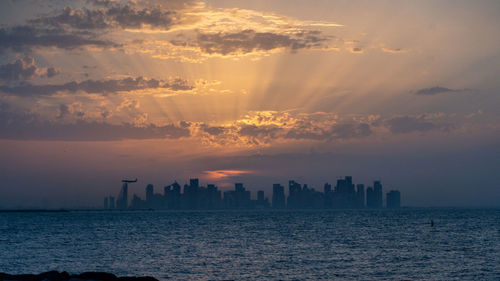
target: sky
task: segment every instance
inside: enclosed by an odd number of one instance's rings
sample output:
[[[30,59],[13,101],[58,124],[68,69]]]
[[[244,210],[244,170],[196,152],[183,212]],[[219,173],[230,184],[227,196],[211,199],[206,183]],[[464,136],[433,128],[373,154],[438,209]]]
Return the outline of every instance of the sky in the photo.
[[[197,176],[203,185],[213,183],[223,190],[232,189],[235,182],[243,182],[250,191],[264,190],[270,198],[273,182],[285,185],[291,179],[322,191],[325,182],[334,183],[339,177],[352,176],[354,182],[371,186],[374,180],[381,180],[385,191],[396,189],[402,192],[402,205],[410,206],[500,206],[500,1],[337,1],[275,0],[271,1],[109,0],[9,0],[0,3],[0,208],[35,207],[53,208],[98,207],[105,196],[117,196],[123,178],[138,178],[138,182],[130,185],[130,191],[143,197],[146,185],[152,183],[158,193],[175,181],[182,184]]]

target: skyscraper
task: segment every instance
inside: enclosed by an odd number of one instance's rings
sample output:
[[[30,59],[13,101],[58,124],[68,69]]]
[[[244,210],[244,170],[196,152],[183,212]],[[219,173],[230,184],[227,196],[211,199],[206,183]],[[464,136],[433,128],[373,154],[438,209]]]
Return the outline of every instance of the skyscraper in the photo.
[[[356,197],[356,207],[360,208],[364,208],[365,204],[365,194],[364,185],[362,184],[357,184]]]
[[[399,191],[397,190],[392,190],[386,194],[386,204],[387,208],[399,208],[401,205],[401,196]]]
[[[154,186],[152,184],[148,184],[146,188],[146,202],[150,207],[153,203],[154,193]]]
[[[298,183],[293,180],[289,180],[289,191],[287,203],[287,208],[300,208],[300,197],[302,189],[302,185]]]
[[[264,199],[264,191],[260,190],[257,192],[257,201],[264,201],[265,197]]]
[[[285,198],[284,188],[282,185],[278,184],[273,184],[272,206],[272,207],[278,209],[282,209],[286,207]]]
[[[366,206],[369,208],[374,208],[376,207],[375,200],[374,191],[372,187],[368,187],[366,190]]]
[[[111,196],[109,196],[109,209],[115,209],[115,197]]]
[[[327,183],[325,183],[324,186],[324,207],[327,208],[333,208],[334,193],[332,191],[331,184]]]
[[[128,185],[125,181],[122,185],[122,187],[116,203],[117,203],[117,208],[120,209],[126,209],[128,206]]]
[[[338,179],[337,184],[335,188],[334,201],[334,208],[356,208],[356,196],[354,188],[354,184],[352,182],[352,176],[347,176],[343,179]]]
[[[383,197],[382,186],[380,181],[374,181],[374,186],[373,190],[374,196],[374,207],[377,208],[382,208],[383,206]]]

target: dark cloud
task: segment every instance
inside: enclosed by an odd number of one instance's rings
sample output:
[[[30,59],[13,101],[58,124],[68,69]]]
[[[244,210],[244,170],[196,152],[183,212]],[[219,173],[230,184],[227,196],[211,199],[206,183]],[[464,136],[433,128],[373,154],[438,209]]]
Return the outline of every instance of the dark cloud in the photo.
[[[453,89],[438,86],[434,87],[421,89],[417,91],[416,92],[417,95],[433,95],[445,93],[454,92],[459,92],[463,90],[459,90]]]
[[[352,123],[345,123],[343,124],[335,125],[332,129],[332,134],[337,138],[345,139],[352,138],[364,137],[368,136],[372,134],[372,131],[369,124],[363,123],[356,124]]]
[[[363,51],[363,49],[358,47],[353,47],[352,49],[351,47],[351,52],[354,53],[362,53]]]
[[[244,136],[262,139],[274,138],[278,137],[278,135],[282,130],[283,129],[279,127],[274,125],[260,125],[260,126],[249,124],[245,124],[240,127],[238,132],[240,136]]]
[[[107,10],[106,14],[119,26],[123,28],[139,28],[143,25],[147,24],[153,27],[158,27],[163,29],[167,29],[175,23],[176,15],[175,11],[162,11],[159,9],[147,9],[135,10],[132,6],[128,5],[124,5],[122,6],[118,5],[114,6]]]
[[[25,58],[19,59],[12,63],[0,66],[0,80],[12,81],[23,80],[29,79],[35,76],[37,72],[37,68],[34,62],[34,58],[27,57]]]
[[[70,110],[68,105],[62,104],[61,104],[59,108],[59,112],[57,118],[58,119],[62,119],[71,114]]]
[[[222,126],[211,126],[204,124],[203,123],[200,127],[200,129],[209,134],[213,136],[217,136],[223,134],[226,130],[226,128]]]
[[[76,109],[72,106],[71,106],[64,104],[60,104],[59,109],[58,116],[57,114],[56,118],[61,120],[64,119],[69,116],[74,116],[79,119],[83,118],[85,115],[85,113],[83,111]]]
[[[230,33],[218,33],[212,34],[198,33],[195,42],[191,43],[177,40],[171,41],[172,44],[180,46],[193,44],[201,49],[202,52],[209,54],[219,54],[224,55],[244,53],[249,53],[255,51],[268,51],[279,48],[286,48],[292,51],[321,47],[323,47],[325,41],[329,39],[324,37],[319,33],[314,31],[308,32],[302,31],[293,35],[289,35],[266,32],[257,32],[253,30],[245,30],[240,32]]]
[[[61,123],[42,120],[38,115],[24,112],[23,113],[10,111],[8,106],[0,104],[0,139],[25,140],[53,140],[76,141],[109,141],[127,139],[160,139],[165,138],[176,139],[190,136],[190,129],[174,124],[170,124],[163,126],[150,125],[138,127],[128,123],[119,124],[119,125],[102,122],[95,122],[80,120],[74,123]],[[71,114],[69,106],[62,105],[60,108],[60,116]]]
[[[295,127],[290,129],[285,136],[285,138],[294,139],[324,140],[344,139],[365,137],[371,135],[372,131],[370,125],[365,123],[344,123],[336,124],[330,128],[324,128],[319,124],[315,124],[311,123],[308,125]]]
[[[35,24],[44,24],[50,26],[59,28],[67,26],[74,28],[81,29],[103,29],[109,27],[109,25],[106,19],[106,14],[104,10],[100,9],[96,10],[82,9],[73,9],[70,7],[65,7],[60,13],[54,16],[44,16],[37,19],[30,20],[30,23]]]
[[[15,62],[0,66],[0,80],[9,81],[27,80],[32,78],[36,76],[43,76],[52,77],[58,74],[59,72],[56,68],[52,67],[46,68],[40,68],[36,66],[33,58],[29,57],[18,59]]]
[[[194,87],[188,85],[187,81],[177,78],[169,81],[153,79],[148,79],[141,77],[134,78],[132,77],[122,79],[100,80],[87,80],[80,82],[75,81],[56,85],[35,85],[28,83],[15,86],[0,86],[0,91],[8,94],[24,96],[36,96],[51,95],[61,91],[73,92],[82,91],[90,93],[106,94],[121,91],[127,91],[147,89],[157,89],[162,88],[176,91],[183,90],[189,90]]]
[[[308,140],[326,140],[330,138],[331,134],[323,130],[303,130],[299,128],[293,128],[289,130],[285,136],[285,138],[292,139],[301,140],[299,139]]]
[[[112,47],[119,47],[119,45],[110,41],[97,39],[95,35],[87,32],[75,33],[76,32],[71,33],[60,29],[47,29],[30,26],[24,25],[26,26],[17,26],[9,28],[0,28],[0,52],[7,50],[20,51],[24,51],[40,47],[54,47],[71,50],[72,49],[88,46],[93,46],[105,48]]]
[[[211,126],[207,124],[200,124],[199,128],[202,136],[208,141],[218,144],[241,142],[252,145],[270,143],[274,141],[287,139],[292,140],[311,140],[328,142],[343,139],[362,138],[372,134],[371,126],[367,123],[358,120],[354,120],[350,118],[342,121],[336,121],[336,116],[329,114],[293,114],[281,112],[252,112],[244,118],[231,124],[220,126]]]
[[[50,68],[47,68],[46,72],[46,76],[50,78],[55,76],[56,75],[60,73],[61,72],[57,69],[53,67],[48,67]]]
[[[441,131],[448,131],[454,128],[453,124],[439,122],[425,118],[425,116],[403,116],[399,117],[396,117],[386,120],[386,124],[387,124],[391,132],[397,134],[403,133],[420,132],[424,132],[436,130]]]
[[[87,0],[86,2],[91,5],[97,6],[101,6],[106,7],[111,6],[111,5],[116,3],[118,1],[114,0]]]
[[[29,21],[33,24],[41,24],[57,28],[66,28],[68,27],[76,29],[89,30],[113,28],[140,28],[144,25],[148,25],[155,28],[168,29],[181,17],[174,11],[164,10],[159,7],[153,8],[138,8],[133,3],[121,4],[108,1],[93,1],[95,5],[107,7],[100,9],[74,9],[70,7],[66,7],[59,13],[53,16],[45,16]]]

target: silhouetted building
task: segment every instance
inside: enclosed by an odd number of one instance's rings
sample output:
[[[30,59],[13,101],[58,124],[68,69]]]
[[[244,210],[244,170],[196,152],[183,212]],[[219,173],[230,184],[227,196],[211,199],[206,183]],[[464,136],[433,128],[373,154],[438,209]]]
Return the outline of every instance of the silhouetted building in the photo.
[[[204,198],[202,202],[206,202],[207,203],[203,205],[204,208],[209,209],[219,209],[223,206],[222,205],[221,191],[218,190],[218,187],[212,184],[208,184],[205,193],[206,194],[202,197]]]
[[[254,207],[259,208],[268,208],[269,206],[269,201],[266,197],[265,199],[265,195],[264,191],[261,190],[257,192],[257,199],[254,203]]]
[[[380,181],[374,181],[373,192],[374,192],[375,208],[382,208],[383,206],[383,195],[382,186]]]
[[[362,184],[357,184],[356,187],[357,187],[356,192],[356,207],[359,208],[364,208],[365,204],[365,194],[364,185]]]
[[[115,209],[115,198],[112,196],[110,196],[109,199],[109,209]]]
[[[332,186],[328,183],[325,183],[324,186],[323,191],[324,189],[324,207],[327,208],[333,208],[333,206],[334,194],[332,190]]]
[[[198,178],[192,178],[185,186],[182,194],[181,187],[177,182],[164,187],[164,194],[155,194],[153,185],[148,184],[145,190],[145,200],[134,194],[129,206],[128,195],[128,183],[138,180],[122,180],[123,184],[116,202],[116,208],[121,209],[131,208],[136,209],[169,209],[173,210],[184,209],[188,210],[195,209],[231,209],[266,208],[270,207],[269,201],[262,190],[257,192],[256,200],[251,200],[251,192],[245,189],[243,183],[235,183],[234,189],[223,193],[214,185],[200,186]],[[289,180],[289,192],[287,201],[285,196],[284,187],[279,184],[273,184],[272,207],[278,209],[282,208],[299,209],[344,208],[363,208],[365,205],[370,208],[381,208],[383,203],[382,192],[382,184],[376,180],[373,187],[366,188],[366,196],[363,184],[354,185],[351,176],[347,176],[343,179],[338,179],[333,191],[331,185],[326,182],[323,188],[323,192],[319,192],[305,184],[301,185],[293,180]],[[400,195],[399,191],[394,190],[387,193],[387,208],[400,207]],[[104,208],[115,209],[115,197],[111,196],[104,199]]]
[[[369,208],[375,208],[376,204],[375,203],[375,199],[374,192],[372,187],[368,187],[366,190],[366,207]]]
[[[383,201],[382,186],[380,181],[374,181],[374,185],[372,189],[372,187],[368,187],[366,193],[366,206],[369,208],[382,208],[383,206]]]
[[[134,194],[131,201],[130,208],[135,209],[142,209],[147,208],[146,203],[146,202],[139,197],[135,194]]]
[[[399,191],[397,190],[390,190],[386,195],[386,204],[387,208],[399,208],[401,205],[401,196]]]
[[[272,206],[272,207],[278,209],[282,209],[286,207],[285,197],[284,188],[282,185],[278,184],[273,184]]]
[[[128,206],[128,185],[126,182],[122,184],[122,187],[116,203],[118,209],[126,209]]]
[[[197,178],[192,178],[189,185],[184,185],[184,190],[183,199],[185,200],[182,200],[183,204],[182,208],[185,209],[198,209],[199,205],[198,203],[199,199],[198,197],[199,181]]]
[[[148,184],[146,188],[146,202],[149,204],[153,205],[154,190],[154,186],[152,184]]]
[[[300,208],[300,197],[302,189],[300,184],[296,183],[294,180],[290,180],[289,183],[289,192],[287,202],[287,208],[293,208],[291,209]]]
[[[250,191],[248,191],[243,187],[243,183],[235,183],[235,200],[236,208],[247,208],[250,206],[251,196],[251,195]]]
[[[313,188],[309,188],[307,184],[302,185],[290,179],[289,184],[289,192],[287,208],[294,209],[299,209],[324,208],[325,202],[323,194],[314,190]]]
[[[338,179],[335,188],[335,193],[333,197],[333,206],[336,208],[353,208],[357,207],[356,200],[356,195],[354,187],[351,176],[347,176],[343,179]]]

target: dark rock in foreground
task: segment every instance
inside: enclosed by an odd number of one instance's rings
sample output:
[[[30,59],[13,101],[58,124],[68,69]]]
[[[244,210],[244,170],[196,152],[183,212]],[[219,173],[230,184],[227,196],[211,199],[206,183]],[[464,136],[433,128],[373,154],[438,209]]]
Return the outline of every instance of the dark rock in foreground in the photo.
[[[37,275],[33,274],[27,274],[13,275],[4,273],[0,273],[0,281],[91,281],[89,280],[96,281],[159,281],[155,278],[151,277],[118,277],[114,274],[103,272],[87,272],[79,274],[71,275],[66,272],[51,271],[43,273]]]

